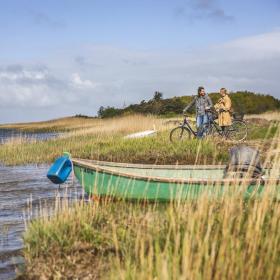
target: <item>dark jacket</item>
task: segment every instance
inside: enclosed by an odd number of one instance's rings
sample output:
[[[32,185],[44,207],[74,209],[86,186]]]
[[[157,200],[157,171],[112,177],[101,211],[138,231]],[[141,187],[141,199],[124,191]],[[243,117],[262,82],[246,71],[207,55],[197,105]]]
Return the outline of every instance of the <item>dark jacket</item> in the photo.
[[[207,109],[205,108],[209,108],[213,106],[213,104],[210,98],[206,93],[204,96],[196,96],[192,101],[192,102],[185,107],[184,112],[188,111],[193,105],[195,105],[196,111],[196,115],[204,115],[206,114],[205,110]]]

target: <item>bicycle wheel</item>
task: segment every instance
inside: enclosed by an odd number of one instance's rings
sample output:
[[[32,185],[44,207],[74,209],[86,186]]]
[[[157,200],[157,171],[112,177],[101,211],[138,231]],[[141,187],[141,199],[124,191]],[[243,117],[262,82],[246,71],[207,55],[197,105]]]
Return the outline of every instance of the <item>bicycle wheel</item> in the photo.
[[[247,137],[248,131],[247,126],[245,122],[240,120],[234,120],[233,119],[232,124],[229,128],[227,132],[227,138],[234,141],[244,141]]]
[[[220,130],[213,124],[209,124],[207,128],[206,126],[206,135],[207,137],[216,138],[220,138],[221,136]]]
[[[189,130],[182,126],[180,126],[171,130],[169,137],[171,142],[176,143],[174,142],[179,142],[190,139],[191,137],[191,132]]]

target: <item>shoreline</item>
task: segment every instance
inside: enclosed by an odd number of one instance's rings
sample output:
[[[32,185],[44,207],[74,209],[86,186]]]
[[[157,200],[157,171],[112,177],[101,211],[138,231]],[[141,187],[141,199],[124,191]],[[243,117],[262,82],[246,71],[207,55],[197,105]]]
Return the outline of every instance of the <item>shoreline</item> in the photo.
[[[211,138],[202,140],[194,139],[174,144],[170,143],[169,138],[169,131],[177,125],[171,124],[166,125],[166,119],[161,119],[156,117],[136,115],[119,118],[109,119],[92,119],[68,118],[35,124],[37,133],[43,129],[51,130],[55,133],[63,133],[59,137],[42,141],[41,140],[28,142],[23,138],[15,138],[0,146],[0,161],[7,165],[35,164],[44,163],[51,163],[65,151],[70,152],[73,157],[79,158],[109,161],[133,163],[166,164],[210,164],[214,162],[221,163],[226,163],[228,156],[228,148],[233,145],[239,143],[234,143],[227,141],[216,140]],[[272,139],[277,134],[279,122],[265,122],[255,121],[249,124],[249,140],[244,142],[260,149],[262,153],[267,153]],[[124,136],[139,131],[147,130],[155,127],[158,132],[156,136],[136,139],[124,139]],[[21,124],[21,129],[28,128],[28,130],[35,129],[34,123],[29,124]]]
[[[237,277],[246,272],[253,277],[255,271],[251,270],[250,263],[254,263],[263,275],[269,275],[273,272],[280,276],[280,271],[268,262],[260,262],[254,257],[254,253],[264,259],[269,259],[267,253],[280,249],[280,244],[275,244],[278,233],[277,225],[280,214],[279,203],[266,197],[246,202],[237,193],[235,196],[212,200],[204,197],[195,201],[181,203],[180,205],[170,204],[151,204],[103,201],[97,202],[80,200],[70,207],[65,200],[55,202],[54,214],[51,218],[47,212],[37,219],[29,223],[24,236],[25,249],[23,250],[26,266],[22,274],[18,274],[18,279],[29,279],[53,275],[65,275],[70,278],[75,276],[84,277],[113,279],[117,274],[121,277],[137,277],[144,280],[149,275],[154,275],[160,279],[163,265],[168,276],[182,277],[188,275],[199,275],[206,278],[214,271],[221,277],[225,276],[220,268],[223,264]],[[186,142],[173,144],[168,139],[170,127],[165,125],[162,120],[138,116],[109,120],[90,120],[92,125],[86,124],[80,129],[75,128],[56,139],[29,143],[24,141],[12,141],[0,146],[0,162],[10,165],[47,165],[64,152],[69,151],[73,157],[131,163],[172,164],[216,164],[225,163],[228,158],[228,148],[233,144],[225,142],[221,145],[213,140],[202,140],[192,139]],[[280,160],[273,152],[279,148],[279,130],[278,123],[271,125],[254,124],[251,131],[254,139],[247,141],[263,150],[267,163]],[[155,137],[136,139],[124,139],[125,134],[147,129],[155,125],[159,132]],[[193,251],[189,246],[194,241],[199,251]],[[196,266],[189,266],[185,263],[190,257]],[[214,264],[213,253],[222,251]],[[236,251],[231,250],[228,246],[230,239]],[[251,248],[250,254],[242,247]],[[267,220],[259,220],[264,214]],[[204,264],[199,261],[202,259],[206,260]],[[271,233],[268,240],[267,232]],[[249,259],[243,260],[249,254]],[[222,256],[227,256],[227,262]],[[198,271],[195,267],[202,267]],[[237,236],[242,236],[242,240]]]

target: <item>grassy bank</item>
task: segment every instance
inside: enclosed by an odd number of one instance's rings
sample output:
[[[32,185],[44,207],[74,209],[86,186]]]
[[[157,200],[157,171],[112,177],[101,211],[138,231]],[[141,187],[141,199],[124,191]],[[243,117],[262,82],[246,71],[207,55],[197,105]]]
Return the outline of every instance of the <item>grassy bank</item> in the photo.
[[[241,196],[237,195],[233,197],[226,197],[216,200],[203,197],[198,200],[177,204],[131,204],[122,202],[98,204],[79,202],[70,208],[66,205],[57,207],[55,214],[51,219],[46,215],[42,218],[31,223],[24,238],[25,246],[24,254],[26,261],[26,269],[23,279],[47,279],[51,276],[58,279],[62,278],[93,279],[278,279],[280,275],[280,239],[279,235],[280,213],[280,202],[273,201],[268,195],[258,200],[244,201]]]
[[[97,124],[98,123],[98,119],[88,118],[67,117],[65,118],[61,118],[48,121],[36,122],[24,123],[6,124],[0,125],[0,129],[13,129],[25,132],[64,132],[82,129],[85,129],[93,126]]]
[[[181,121],[183,115],[177,115],[172,118],[138,115],[132,115],[124,117],[117,117],[109,119],[74,117],[66,117],[47,121],[26,123],[4,124],[0,125],[0,129],[13,129],[25,132],[60,132],[83,131],[85,132],[94,131],[99,128],[103,131],[114,131],[115,129],[120,130],[121,127],[123,132],[129,132],[134,129],[142,129],[163,128],[167,122],[174,121]],[[245,115],[245,120],[252,124],[252,130],[257,124],[257,127],[267,127],[269,121],[278,122],[280,121],[280,111],[273,111],[261,114]],[[194,116],[190,118],[194,121]]]
[[[224,162],[227,158],[227,152],[225,148],[219,150],[213,142],[207,141],[202,142],[197,140],[192,140],[185,143],[180,143],[175,145],[170,142],[167,133],[162,132],[157,136],[152,138],[134,139],[123,139],[122,135],[106,136],[83,135],[57,139],[44,142],[30,143],[11,143],[0,146],[0,161],[10,165],[22,164],[51,162],[65,151],[70,152],[73,157],[88,159],[96,159],[100,160],[122,162],[143,163],[173,164],[177,163],[181,164],[186,163],[205,163],[209,164],[215,162]]]
[[[159,118],[151,116],[135,115],[131,115],[124,117],[118,117],[110,119],[89,118],[77,117],[68,117],[56,119],[48,121],[39,122],[21,123],[10,124],[0,125],[0,129],[14,129],[25,132],[74,132],[89,133],[91,132],[96,133],[97,131],[101,133],[104,132],[114,132],[119,131],[128,132],[132,131],[136,129],[142,129],[146,128],[152,129],[154,126],[158,129],[163,125],[165,121]]]
[[[246,201],[243,195],[237,192],[231,195],[226,194],[218,198],[202,196],[195,200],[178,203],[136,203],[104,201],[96,202],[80,200],[71,204],[58,198],[55,209],[51,209],[52,218],[47,210],[40,212],[41,218],[30,223],[24,236],[26,268],[20,279],[119,279],[259,279],[278,279],[280,275],[280,203],[272,196],[275,186],[265,186],[264,195],[260,198],[254,197]],[[33,143],[6,144],[4,149],[0,151],[0,157],[13,164],[22,161],[34,161],[34,154],[38,163],[46,159],[50,161],[66,149],[77,157],[130,162],[171,163],[217,163],[226,161],[229,142],[218,144],[212,140],[193,140],[173,145],[168,138],[168,128],[162,123],[153,124],[153,119],[140,119],[136,116],[129,119],[119,119],[98,128],[88,128],[71,132],[64,137],[52,141]],[[271,178],[279,176],[280,155],[279,134],[277,127],[268,125],[262,138],[255,144],[261,147],[267,146],[265,164],[272,164]],[[158,135],[152,138],[136,139],[123,139],[123,135],[140,130],[150,129],[157,125]],[[254,127],[262,125],[258,122]]]
[[[33,163],[49,163],[66,151],[70,152],[73,157],[111,161],[142,163],[175,164],[175,163],[184,164],[207,163],[207,164],[223,162],[227,160],[228,149],[233,143],[218,141],[212,139],[200,141],[195,139],[173,145],[169,140],[169,133],[171,129],[176,126],[173,120],[160,119],[152,116],[148,117],[138,115],[104,120],[97,119],[69,118],[40,123],[20,124],[5,126],[5,128],[16,129],[26,131],[40,132],[44,131],[53,132],[62,132],[63,134],[55,139],[44,141],[27,141],[23,138],[16,138],[3,145],[0,145],[0,162],[10,165],[26,164]],[[270,145],[271,139],[276,135],[278,128],[278,121],[273,122],[263,119],[251,118],[248,122],[249,131],[248,136],[251,145],[257,145],[265,152]],[[124,139],[124,136],[131,133],[155,128],[158,132],[156,137],[141,139]]]
[[[221,149],[216,147],[214,141],[199,141],[195,139],[184,143],[172,144],[169,140],[169,131],[172,126],[166,125],[164,120],[152,117],[136,116],[107,120],[85,120],[93,123],[90,127],[82,128],[66,133],[56,139],[45,141],[36,141],[30,142],[23,139],[15,139],[5,144],[0,146],[0,161],[10,165],[22,164],[51,162],[65,151],[70,152],[73,157],[104,160],[108,161],[152,163],[164,164],[187,163],[211,163],[216,160],[218,162],[227,160],[227,153],[226,146]],[[124,139],[125,135],[135,132],[155,128],[158,132],[155,137],[137,139]]]

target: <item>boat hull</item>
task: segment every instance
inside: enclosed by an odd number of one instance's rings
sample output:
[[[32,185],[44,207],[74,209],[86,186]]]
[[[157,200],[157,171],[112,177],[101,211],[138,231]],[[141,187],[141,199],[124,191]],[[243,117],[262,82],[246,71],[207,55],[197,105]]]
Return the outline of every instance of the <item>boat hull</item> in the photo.
[[[96,197],[108,197],[117,199],[138,200],[161,201],[196,199],[197,198],[204,195],[208,197],[218,197],[228,193],[230,194],[240,192],[246,197],[258,196],[264,192],[265,184],[258,182],[249,182],[233,184],[231,182],[223,180],[204,180],[198,181],[194,180],[176,179],[155,178],[114,172],[105,168],[100,169],[95,165],[90,166],[86,164],[74,161],[74,171],[77,178],[87,194]]]

